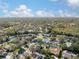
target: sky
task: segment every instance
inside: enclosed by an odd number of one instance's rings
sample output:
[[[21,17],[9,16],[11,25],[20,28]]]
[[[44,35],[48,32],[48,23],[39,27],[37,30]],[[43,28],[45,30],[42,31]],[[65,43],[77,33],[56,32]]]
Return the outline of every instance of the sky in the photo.
[[[0,17],[79,17],[79,0],[0,0]]]

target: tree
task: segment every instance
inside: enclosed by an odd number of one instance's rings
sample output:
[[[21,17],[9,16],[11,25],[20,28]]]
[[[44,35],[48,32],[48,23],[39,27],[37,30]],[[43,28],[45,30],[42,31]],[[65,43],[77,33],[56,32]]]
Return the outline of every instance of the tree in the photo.
[[[72,46],[67,49],[77,54],[79,54],[79,40],[76,41],[76,42],[72,44]]]

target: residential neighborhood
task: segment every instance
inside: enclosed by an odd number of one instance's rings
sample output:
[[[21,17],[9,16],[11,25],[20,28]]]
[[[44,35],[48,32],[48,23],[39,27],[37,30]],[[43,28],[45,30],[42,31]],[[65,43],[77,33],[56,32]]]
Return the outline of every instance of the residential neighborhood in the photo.
[[[58,20],[56,21],[57,20],[52,20],[52,23],[51,20],[49,24],[48,21],[44,20],[46,23],[42,23],[42,20],[40,24],[37,20],[34,23],[33,21],[28,23],[28,21],[23,21],[25,22],[20,21],[14,22],[16,21],[12,22],[14,21],[6,22],[7,23],[3,22],[0,26],[0,59],[79,59],[79,38],[78,34],[79,32],[74,32],[73,26],[74,28],[74,26],[79,29],[79,27],[76,26],[79,24],[79,23],[74,23],[78,21],[76,20],[77,21],[73,21],[73,25],[70,20],[68,24],[68,21],[66,25],[66,22],[61,21],[61,24]],[[73,30],[72,32],[69,30]],[[70,29],[67,28],[71,27],[70,28]],[[5,25],[2,25],[3,24]],[[9,25],[6,25],[7,24]],[[71,25],[68,25],[69,24]],[[64,30],[66,31],[63,31]]]

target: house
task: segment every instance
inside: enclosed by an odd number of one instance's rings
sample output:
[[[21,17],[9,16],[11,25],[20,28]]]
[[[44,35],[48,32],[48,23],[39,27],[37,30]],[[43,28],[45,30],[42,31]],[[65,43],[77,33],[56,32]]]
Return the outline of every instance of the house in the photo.
[[[15,48],[14,45],[10,44],[6,44],[5,46],[4,44],[5,49],[10,52],[14,51]]]
[[[52,35],[50,34],[44,34],[44,37],[50,37]]]
[[[49,48],[49,52],[55,55],[55,56],[59,56],[61,51],[61,49],[60,48],[52,47],[53,48]]]
[[[25,48],[25,52],[22,54],[25,56],[29,56],[33,53],[27,48]]]
[[[71,26],[75,26],[77,24],[73,23],[68,24]]]
[[[50,43],[50,38],[47,38],[42,41],[45,43]]]
[[[76,59],[74,58],[78,56],[77,55],[73,53],[66,50],[62,52],[62,59],[66,59],[64,58],[69,59],[74,59],[72,58]]]
[[[1,57],[4,51],[4,49],[0,48],[0,55]]]
[[[8,53],[8,54],[5,59],[15,59],[13,57],[13,53]]]
[[[73,44],[70,42],[66,42],[66,46],[69,47]]]
[[[40,54],[37,52],[33,52],[32,55],[33,58],[36,59],[44,59],[45,55],[41,54]]]
[[[19,55],[19,59],[26,59],[24,55],[20,54],[22,55]]]
[[[54,40],[49,42],[52,44],[50,45],[54,47],[59,47],[60,45],[60,41]]]

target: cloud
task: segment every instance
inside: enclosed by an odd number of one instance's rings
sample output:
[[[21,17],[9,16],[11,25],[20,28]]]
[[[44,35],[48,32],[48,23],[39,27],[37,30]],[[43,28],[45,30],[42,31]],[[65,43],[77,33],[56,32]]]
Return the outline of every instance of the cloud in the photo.
[[[36,16],[39,17],[54,17],[54,14],[51,12],[49,11],[39,10],[36,12]]]
[[[79,17],[78,15],[75,14],[77,13],[71,13],[61,10],[60,9],[57,13],[56,11],[56,14],[51,12],[52,11],[41,10],[37,10],[35,13],[34,11],[34,15],[31,10],[30,8],[29,10],[26,6],[20,5],[18,9],[17,7],[14,11],[10,11],[5,14],[5,17]]]
[[[65,11],[61,10],[58,11],[59,16],[57,17],[77,17],[79,16],[74,13],[69,13]]]
[[[79,7],[79,0],[67,0],[69,6],[78,7]]]
[[[31,9],[30,9],[25,5],[20,5],[19,7],[12,11],[8,11],[6,10],[5,9],[5,13],[6,11],[8,12],[6,13],[5,14],[5,17],[54,17],[54,14],[53,13],[49,11],[39,10],[33,13],[35,14],[33,14]]]
[[[2,12],[4,13],[8,11],[8,5],[4,2],[1,4],[0,2],[0,11],[4,11]]]
[[[32,9],[29,9],[26,5],[19,5],[19,7],[16,8],[14,10],[9,10],[9,7],[6,5],[6,6],[3,5],[4,6],[4,8],[2,8],[2,11],[3,11],[4,15],[3,17],[78,17],[78,15],[77,16],[75,12],[74,13],[68,13],[68,12],[62,10],[54,11],[55,13],[53,13],[52,11],[49,10],[38,10],[34,12],[32,11]],[[33,12],[33,13],[32,13]]]
[[[33,17],[33,15],[31,9],[27,8],[27,6],[25,5],[20,5],[19,7],[12,11],[10,11],[6,14],[5,15],[5,16],[12,17]]]

